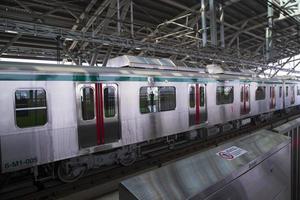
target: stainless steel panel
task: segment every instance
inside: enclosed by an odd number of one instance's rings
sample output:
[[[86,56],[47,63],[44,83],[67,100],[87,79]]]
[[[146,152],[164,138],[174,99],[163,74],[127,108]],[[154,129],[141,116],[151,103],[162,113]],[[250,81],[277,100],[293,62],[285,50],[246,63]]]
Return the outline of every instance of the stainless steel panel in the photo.
[[[43,164],[76,156],[78,151],[77,138],[77,125],[75,99],[74,83],[67,81],[52,81],[48,82],[44,81],[1,81],[0,88],[3,92],[0,96],[0,103],[7,106],[0,106],[0,113],[5,113],[5,117],[0,118],[0,126],[1,158],[2,172],[14,171],[32,166]],[[46,92],[47,99],[48,121],[46,125],[26,128],[17,128],[14,115],[14,91],[19,88],[43,88]],[[6,163],[10,165],[10,167],[5,167]]]
[[[300,139],[300,134],[299,130],[300,124],[300,118],[293,120],[278,127],[274,128],[274,131],[278,132],[280,134],[286,135],[290,137],[292,141],[291,150],[292,157],[291,155],[292,165],[291,173],[292,181],[292,200],[298,200],[300,197],[300,191],[299,193],[300,185],[300,178],[299,174],[300,160],[300,147],[299,143]]]
[[[281,195],[286,199],[290,199],[290,138],[265,130],[260,131],[201,153],[191,156],[154,170],[128,179],[121,182],[119,196],[121,200],[126,199],[141,199],[146,200],[173,199],[229,199],[233,200],[248,199],[262,199],[260,195],[266,199],[274,199]],[[218,152],[233,146],[239,147],[247,152],[236,158],[231,160],[224,159],[217,155]]]
[[[84,148],[97,145],[97,137],[96,118],[96,113],[94,109],[94,118],[90,120],[83,120],[82,111],[81,100],[82,96],[81,98],[82,89],[86,87],[88,88],[92,88],[93,89],[94,103],[96,103],[95,90],[95,84],[91,83],[83,83],[85,84],[78,83],[76,87],[77,104],[78,130],[78,142],[79,148]]]
[[[256,200],[260,199],[265,200],[270,200],[277,199],[277,197],[281,195],[283,199],[288,200],[291,198],[291,194],[290,187],[291,189],[289,173],[290,167],[289,159],[281,160],[290,155],[290,151],[288,147],[281,149],[272,156],[269,157],[261,163],[254,168],[243,175],[234,180],[223,188],[217,191],[208,197],[207,200],[218,200],[222,199],[239,200]],[[200,199],[195,197],[189,199]]]

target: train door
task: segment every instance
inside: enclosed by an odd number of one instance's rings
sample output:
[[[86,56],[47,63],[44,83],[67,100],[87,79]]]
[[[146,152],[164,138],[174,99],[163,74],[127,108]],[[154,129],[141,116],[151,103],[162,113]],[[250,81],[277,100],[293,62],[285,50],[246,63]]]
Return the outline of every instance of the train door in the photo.
[[[286,99],[285,101],[286,97],[286,92],[285,91],[286,89],[285,84],[283,84],[282,89],[282,99],[283,109],[287,108],[286,107],[285,103]]]
[[[198,84],[190,84],[189,87],[189,125],[191,126],[203,123],[207,121],[207,115],[206,89],[206,85],[204,84],[200,84],[196,83]]]
[[[242,84],[240,87],[240,92],[241,90],[240,97],[241,101],[240,102],[240,114],[243,115],[248,114],[250,111],[250,84]]]
[[[271,109],[275,109],[276,103],[275,87],[276,86],[270,86],[269,91],[270,96],[269,94],[270,99],[269,97],[270,100],[269,107]]]
[[[118,88],[116,84],[94,83],[96,84],[82,84],[77,87],[78,106],[79,110],[78,117],[78,139],[79,147],[82,148],[116,142],[121,138],[120,129],[119,115],[118,102]]]
[[[291,97],[290,102],[292,106],[295,102],[295,86],[294,85],[290,87],[291,89],[291,96],[290,99]]]

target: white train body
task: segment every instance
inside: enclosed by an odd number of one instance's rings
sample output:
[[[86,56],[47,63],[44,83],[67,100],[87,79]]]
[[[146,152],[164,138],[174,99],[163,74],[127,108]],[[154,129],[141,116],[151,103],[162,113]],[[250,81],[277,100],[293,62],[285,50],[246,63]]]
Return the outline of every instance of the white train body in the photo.
[[[1,62],[0,67],[0,111],[2,115],[0,121],[1,173],[9,172],[99,152],[181,133],[187,133],[205,127],[213,127],[217,125],[274,112],[300,105],[300,93],[299,82],[287,80],[240,77],[232,75],[215,75],[185,71],[167,70],[156,70],[121,68],[99,68],[17,63]],[[33,103],[24,99],[28,98],[27,94],[36,93],[40,98],[38,103],[43,106],[25,106]],[[257,87],[265,88],[263,99],[257,100]],[[28,118],[28,114],[34,117],[36,126],[32,124],[32,118]],[[87,105],[86,114],[81,110]],[[83,97],[83,89],[89,96]],[[27,122],[17,121],[23,118]]]

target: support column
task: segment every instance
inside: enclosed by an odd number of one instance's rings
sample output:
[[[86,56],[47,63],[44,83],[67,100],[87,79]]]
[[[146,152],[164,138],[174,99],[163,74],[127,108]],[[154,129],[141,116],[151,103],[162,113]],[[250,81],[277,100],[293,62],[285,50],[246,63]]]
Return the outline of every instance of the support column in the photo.
[[[205,47],[206,47],[207,43],[207,36],[206,21],[205,9],[206,10],[205,4],[205,0],[201,0],[201,12],[202,28],[202,46]]]
[[[82,57],[79,56],[78,59],[78,64],[81,65],[82,65],[82,61],[83,63],[82,58]]]
[[[62,48],[62,44],[63,46],[62,41],[62,40],[60,36],[58,36],[56,37],[57,45],[57,64],[60,64],[61,58],[60,51]]]
[[[130,3],[130,14],[131,28],[131,38],[134,38],[134,32],[133,17],[133,0],[131,0]]]
[[[110,46],[112,47],[108,47],[110,48],[108,49],[106,54],[103,60],[103,62],[102,67],[106,67],[111,54],[113,49],[113,46]]]
[[[99,55],[97,51],[95,51],[92,55],[91,61],[90,62],[90,66],[95,66],[95,65],[97,62],[98,55]]]
[[[215,0],[209,0],[210,19],[210,29],[211,41],[211,45],[213,46],[217,46],[217,30],[216,15]]]
[[[239,35],[237,38],[237,53],[239,59],[240,56],[240,48]]]
[[[272,57],[272,52],[273,42],[272,38],[273,20],[273,13],[272,0],[271,0],[266,3],[268,4],[267,11],[268,15],[267,16],[268,24],[267,22],[266,33],[266,61],[269,61]]]
[[[219,22],[220,20],[220,35],[221,47],[224,48],[225,48],[225,44],[224,29],[224,13],[223,6],[220,2],[219,6],[220,16]]]
[[[121,1],[117,0],[117,27],[118,35],[120,35],[121,31],[121,25],[120,22],[121,24],[120,19],[120,2]]]

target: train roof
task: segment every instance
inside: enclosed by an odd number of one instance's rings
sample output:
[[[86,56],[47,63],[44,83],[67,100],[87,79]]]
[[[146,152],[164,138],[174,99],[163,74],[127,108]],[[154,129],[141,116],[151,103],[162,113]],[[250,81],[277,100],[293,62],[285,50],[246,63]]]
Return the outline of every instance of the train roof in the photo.
[[[0,61],[0,74],[10,73],[23,74],[55,74],[59,75],[62,74],[93,75],[97,75],[101,74],[105,75],[128,76],[165,77],[174,77],[181,78],[179,77],[200,78],[228,80],[238,79],[243,80],[247,80],[266,81],[264,82],[273,81],[281,81],[284,79],[276,78],[269,79],[257,77],[243,76],[232,74],[209,74],[202,71],[193,70],[185,69],[187,70],[165,69],[153,69],[155,68],[148,69],[129,67],[96,67],[84,66],[70,65],[54,64],[34,63],[12,62]],[[288,80],[294,82],[297,80]]]

